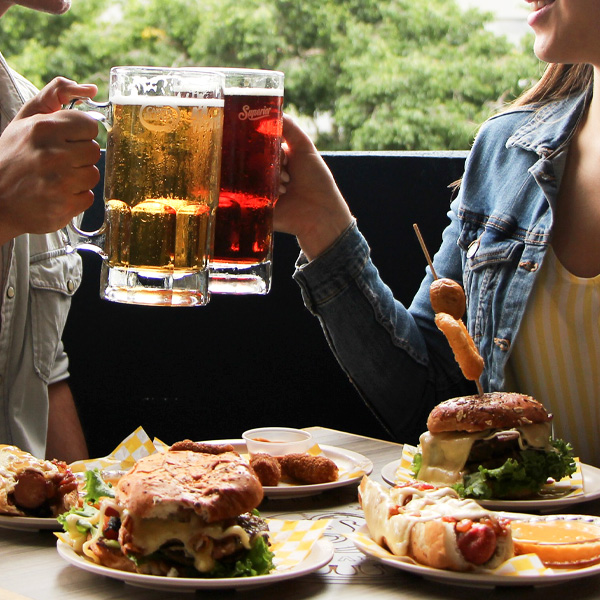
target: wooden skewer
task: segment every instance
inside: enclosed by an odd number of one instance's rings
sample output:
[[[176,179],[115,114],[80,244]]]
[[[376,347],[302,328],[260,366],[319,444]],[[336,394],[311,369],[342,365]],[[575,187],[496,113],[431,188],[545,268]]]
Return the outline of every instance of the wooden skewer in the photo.
[[[439,279],[433,266],[432,260],[426,247],[422,236],[419,229],[418,225],[415,223],[413,227],[417,236],[422,249],[434,277],[434,279]]]
[[[423,238],[420,232],[418,225],[414,222],[413,226],[423,252],[432,272],[434,279],[439,279],[433,265],[432,260],[424,242]],[[479,396],[482,397],[484,393],[482,386],[479,379],[477,379],[476,383]]]

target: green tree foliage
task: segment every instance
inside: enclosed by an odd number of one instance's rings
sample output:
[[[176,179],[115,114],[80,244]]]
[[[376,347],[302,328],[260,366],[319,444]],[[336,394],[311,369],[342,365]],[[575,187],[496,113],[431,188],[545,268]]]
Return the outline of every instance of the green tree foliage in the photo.
[[[99,98],[106,98],[109,67],[114,65],[225,66],[278,69],[286,73],[286,109],[315,123],[315,138],[320,149],[366,150],[435,150],[468,149],[478,125],[540,75],[540,66],[527,45],[519,49],[483,28],[491,16],[473,10],[462,13],[454,0],[430,0],[424,3],[407,0],[247,0],[241,3],[236,0],[74,0],[72,10],[64,16],[49,16],[14,6],[0,21],[1,49],[11,65],[40,86],[58,74],[99,85]]]

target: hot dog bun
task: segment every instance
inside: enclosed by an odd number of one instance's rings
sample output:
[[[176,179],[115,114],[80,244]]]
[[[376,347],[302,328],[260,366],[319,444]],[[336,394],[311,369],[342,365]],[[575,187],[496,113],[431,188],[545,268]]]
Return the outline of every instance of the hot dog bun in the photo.
[[[359,488],[359,498],[372,539],[395,555],[409,557],[421,564],[436,568],[463,571],[495,568],[514,554],[509,525],[493,512],[482,508],[472,500],[461,500],[452,488],[439,488],[414,482],[404,486],[388,489],[364,476]],[[475,549],[461,542],[462,535],[468,535],[471,530],[471,535],[482,536]]]

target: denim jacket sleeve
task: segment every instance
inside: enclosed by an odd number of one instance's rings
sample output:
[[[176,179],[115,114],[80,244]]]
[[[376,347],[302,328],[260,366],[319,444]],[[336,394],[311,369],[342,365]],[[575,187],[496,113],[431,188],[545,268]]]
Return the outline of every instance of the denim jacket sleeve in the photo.
[[[308,264],[305,255],[300,256],[294,277],[301,288],[305,305],[319,319],[327,340],[339,363],[364,400],[395,438],[403,442],[416,442],[425,425],[427,416],[433,406],[449,396],[473,392],[462,377],[447,342],[435,325],[429,301],[430,274],[426,277],[409,310],[395,299],[390,289],[381,279],[370,257],[370,249],[354,222],[329,250]],[[459,250],[448,252],[445,247],[457,246],[452,224],[445,234],[444,243],[438,255],[452,256],[439,265],[448,277],[453,270],[461,276]]]

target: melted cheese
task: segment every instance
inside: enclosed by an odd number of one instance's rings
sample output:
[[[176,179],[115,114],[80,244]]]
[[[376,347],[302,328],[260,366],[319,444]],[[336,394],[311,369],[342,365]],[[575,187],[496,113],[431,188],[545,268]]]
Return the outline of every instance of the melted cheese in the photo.
[[[449,487],[424,490],[411,486],[396,487],[388,490],[368,478],[361,486],[361,501],[370,534],[375,541],[388,547],[393,554],[400,556],[408,556],[412,530],[416,523],[448,517],[456,520],[469,519],[475,522],[485,517],[491,517],[494,513],[482,507],[473,500],[459,498],[455,490]]]
[[[131,529],[135,540],[135,545],[142,550],[144,555],[149,555],[156,551],[164,544],[173,540],[179,540],[185,548],[187,553],[194,558],[194,564],[197,569],[202,572],[210,571],[215,566],[215,562],[211,555],[212,551],[212,542],[198,544],[204,535],[212,540],[218,540],[233,536],[239,537],[244,548],[251,549],[251,537],[240,525],[234,525],[224,528],[218,524],[205,524],[195,513],[189,521],[179,521],[164,519],[144,519],[133,517],[133,525]]]
[[[521,449],[533,448],[538,449],[548,449],[551,432],[550,422],[519,427],[509,430],[488,430],[473,433],[463,432],[449,432],[433,434],[428,431],[422,434],[420,438],[420,450],[422,457],[422,465],[417,477],[421,480],[436,484],[450,485],[463,481],[463,470],[473,445],[478,440],[487,440],[509,431],[517,432],[519,436],[519,445]]]
[[[0,474],[5,477],[11,477],[26,469],[32,469],[41,473],[49,473],[54,474],[59,472],[58,467],[51,462],[46,460],[39,459],[15,446],[5,445],[0,445]]]

